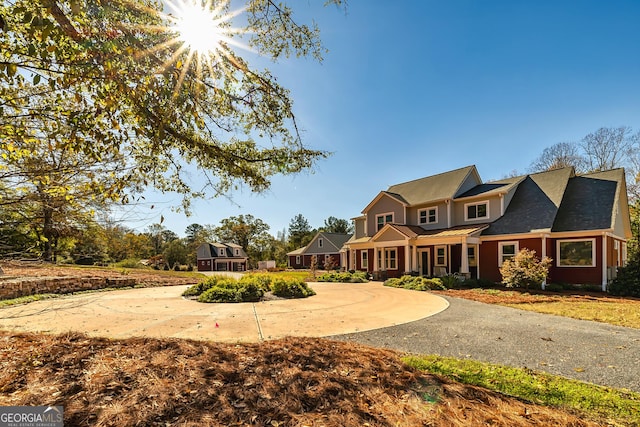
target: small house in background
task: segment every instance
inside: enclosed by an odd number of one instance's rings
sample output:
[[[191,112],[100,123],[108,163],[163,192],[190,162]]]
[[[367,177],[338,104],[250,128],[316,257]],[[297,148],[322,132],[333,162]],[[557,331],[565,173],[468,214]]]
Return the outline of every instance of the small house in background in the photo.
[[[197,267],[198,271],[246,271],[247,267],[248,257],[241,246],[233,243],[203,243],[197,249]]]
[[[346,252],[342,251],[343,246],[352,236],[351,234],[319,232],[314,237],[308,245],[290,252],[287,254],[289,267],[296,269],[304,269],[311,268],[313,258],[315,255],[319,269],[323,269],[330,266],[334,268],[345,268],[347,265]]]

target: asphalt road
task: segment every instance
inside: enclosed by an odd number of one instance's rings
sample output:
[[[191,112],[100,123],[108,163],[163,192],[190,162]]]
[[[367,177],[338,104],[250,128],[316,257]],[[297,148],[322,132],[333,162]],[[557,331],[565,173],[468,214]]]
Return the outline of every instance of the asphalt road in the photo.
[[[525,311],[512,308],[455,298],[445,297],[450,303],[449,309],[430,317],[409,323],[363,332],[330,337],[339,340],[351,341],[373,346],[389,348],[415,354],[434,354],[464,358],[517,367],[523,367],[592,383],[640,392],[640,330]]]

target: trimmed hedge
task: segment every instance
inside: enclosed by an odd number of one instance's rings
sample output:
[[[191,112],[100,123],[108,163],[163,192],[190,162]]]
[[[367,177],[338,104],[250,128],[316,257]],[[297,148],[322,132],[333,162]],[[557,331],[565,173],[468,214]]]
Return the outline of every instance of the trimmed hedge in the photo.
[[[405,275],[399,278],[392,278],[385,281],[384,286],[394,287],[420,291],[437,290],[445,290],[446,288],[440,278],[428,278]]]
[[[210,276],[205,280],[186,289],[182,295],[188,297],[197,297],[198,302],[213,303],[221,303],[256,302],[262,300],[266,293],[270,292],[274,295],[285,298],[304,298],[316,294],[306,283],[300,280],[280,278],[265,274],[249,274],[244,276],[239,280],[224,276]]]
[[[359,271],[352,272],[330,272],[323,274],[316,279],[319,282],[326,282],[349,283],[363,283],[368,282],[367,277],[365,272]]]
[[[316,294],[304,281],[293,279],[275,278],[271,284],[272,293],[277,296],[284,298],[305,298]]]

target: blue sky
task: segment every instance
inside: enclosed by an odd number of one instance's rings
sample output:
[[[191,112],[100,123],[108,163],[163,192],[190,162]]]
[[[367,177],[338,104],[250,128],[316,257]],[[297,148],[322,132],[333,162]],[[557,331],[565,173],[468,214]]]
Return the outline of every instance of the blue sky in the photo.
[[[627,125],[640,131],[640,1],[634,0],[437,0],[390,1],[378,0],[349,0],[347,11],[322,5],[324,0],[291,1],[297,21],[308,22],[313,18],[320,27],[323,43],[329,50],[323,62],[293,58],[274,64],[258,60],[259,66],[269,67],[282,85],[290,89],[297,119],[307,146],[335,153],[317,164],[314,173],[275,178],[269,192],[256,195],[246,190],[231,194],[232,202],[227,197],[195,202],[192,217],[170,211],[180,203],[180,196],[148,194],[146,204],[128,210],[128,225],[140,231],[164,217],[163,225],[182,236],[189,223],[217,225],[221,219],[248,213],[270,225],[272,235],[288,227],[290,220],[299,213],[306,217],[312,227],[320,227],[328,216],[348,219],[356,216],[381,191],[394,184],[474,164],[483,180],[499,179],[515,171],[523,173],[547,146],[566,141],[576,141],[600,127]]]

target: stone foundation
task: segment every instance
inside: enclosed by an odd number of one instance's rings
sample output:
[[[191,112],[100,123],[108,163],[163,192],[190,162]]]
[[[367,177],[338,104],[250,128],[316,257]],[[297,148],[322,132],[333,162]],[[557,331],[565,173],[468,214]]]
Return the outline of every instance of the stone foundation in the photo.
[[[53,277],[19,278],[4,277],[0,279],[0,299],[10,299],[29,295],[53,293],[58,294],[72,293],[80,291],[95,290],[107,288],[114,288],[131,287],[137,284],[135,278],[113,278],[91,277]]]

